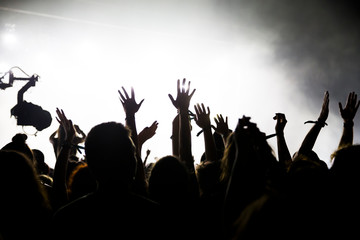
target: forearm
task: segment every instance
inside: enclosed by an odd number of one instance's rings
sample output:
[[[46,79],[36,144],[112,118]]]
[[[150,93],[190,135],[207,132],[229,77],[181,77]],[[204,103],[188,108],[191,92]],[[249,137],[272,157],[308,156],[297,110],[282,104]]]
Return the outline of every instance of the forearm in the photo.
[[[126,118],[126,126],[130,129],[131,133],[131,138],[135,146],[136,152],[137,162],[137,166],[136,177],[135,177],[137,184],[139,188],[143,188],[146,187],[145,176],[145,172],[143,164],[141,157],[140,150],[138,142],[138,138],[136,126],[135,115],[127,115]]]
[[[177,115],[173,121],[172,126],[172,138],[171,136],[172,142],[172,151],[173,155],[179,157],[179,115]]]
[[[130,129],[131,133],[131,138],[136,148],[138,145],[138,141],[136,125],[135,119],[135,115],[127,115],[125,120],[126,124],[126,126]]]
[[[210,127],[206,128],[203,129],[205,146],[205,151],[206,161],[216,161],[216,147],[215,143],[214,138],[211,131],[211,127],[209,126]]]
[[[321,130],[322,126],[321,124],[317,123],[316,122],[314,126],[313,126],[305,137],[299,150],[299,153],[311,151],[312,150],[314,146],[318,136]]]
[[[67,185],[67,179],[66,172],[67,174],[68,160],[70,155],[71,147],[71,143],[67,142],[62,145],[62,146],[58,156],[57,155],[56,163],[54,168],[53,187],[53,193],[55,201],[55,208],[61,207],[63,205],[68,202]]]
[[[188,116],[188,111],[186,110],[182,110],[184,111],[180,111],[180,120],[179,141],[179,154],[180,160],[184,162],[188,167],[190,170],[194,170],[193,159],[191,147],[191,133],[190,124]]]
[[[292,158],[287,145],[284,135],[284,133],[277,133],[277,141],[278,153],[279,163],[285,167],[286,168],[290,165],[291,161]]]
[[[339,143],[338,148],[340,148],[344,146],[351,145],[353,144],[353,125],[354,125],[353,121],[347,121],[349,122],[344,122],[342,135]]]

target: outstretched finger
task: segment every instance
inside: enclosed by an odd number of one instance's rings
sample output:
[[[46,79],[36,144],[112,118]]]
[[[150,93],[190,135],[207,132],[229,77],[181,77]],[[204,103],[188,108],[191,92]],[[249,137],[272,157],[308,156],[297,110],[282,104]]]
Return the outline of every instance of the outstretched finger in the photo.
[[[169,97],[173,105],[175,105],[175,101],[172,95],[170,94],[168,94]]]
[[[131,87],[131,98],[134,99],[135,99],[135,95],[133,87]]]
[[[181,92],[180,79],[178,79],[177,84],[177,93],[179,94]]]
[[[128,93],[127,92],[123,86],[122,88],[127,99],[129,99]]]
[[[355,113],[359,107],[360,103],[360,99],[357,103],[356,107],[355,108]]]
[[[201,111],[206,114],[206,112],[204,104],[202,102],[201,107]]]
[[[340,112],[341,114],[343,112],[343,108],[341,102],[338,103]]]
[[[196,90],[195,88],[189,96],[191,99],[194,94]]]
[[[118,92],[120,96],[120,100],[123,104],[123,102],[125,99],[125,98],[119,89]]]
[[[200,106],[201,105],[197,104],[193,106],[195,107],[194,108],[197,116],[200,114]]]
[[[141,106],[145,99],[142,99],[140,103],[138,104],[139,108]]]
[[[186,91],[186,94],[189,94],[191,81],[188,82],[188,87]],[[185,79],[184,78],[184,80],[185,80]]]

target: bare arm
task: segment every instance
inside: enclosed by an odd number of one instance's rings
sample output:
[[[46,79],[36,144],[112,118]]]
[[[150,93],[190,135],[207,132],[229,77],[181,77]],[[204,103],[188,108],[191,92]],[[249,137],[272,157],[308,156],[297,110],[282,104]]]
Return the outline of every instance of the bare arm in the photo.
[[[65,115],[63,110],[56,109],[56,112],[58,116],[56,119],[64,129],[65,133],[65,139],[63,144],[57,157],[54,170],[53,187],[53,192],[56,206],[53,207],[57,208],[68,202],[68,196],[66,182],[67,176],[66,176],[69,158],[71,150],[73,138],[75,137],[75,130],[71,120],[67,119]]]
[[[126,126],[130,129],[131,133],[131,138],[136,148],[136,153],[138,161],[137,160],[136,182],[140,185],[146,186],[145,179],[145,172],[143,164],[139,150],[138,137],[137,133],[135,117],[135,113],[138,111],[144,100],[145,99],[141,100],[139,104],[135,102],[135,95],[134,90],[135,89],[131,88],[131,96],[130,98],[124,87],[122,87],[122,89],[124,93],[124,95],[122,94],[120,90],[118,90],[118,92],[120,96],[120,100],[123,106],[126,116]]]
[[[180,117],[178,113],[174,119],[173,118],[172,127],[172,138],[171,136],[172,142],[172,151],[173,155],[179,157],[179,127],[180,122],[179,119]]]
[[[169,97],[173,104],[179,111],[179,120],[180,124],[179,135],[179,154],[180,160],[186,164],[190,171],[194,171],[194,164],[191,147],[191,131],[189,117],[188,109],[189,107],[190,101],[196,89],[195,89],[190,93],[190,82],[188,82],[188,87],[186,91],[185,89],[186,79],[183,79],[182,86],[181,88],[180,84],[180,80],[178,80],[177,85],[177,97],[175,101],[171,94],[169,94]]]
[[[328,91],[326,91],[324,96],[322,108],[318,119],[314,125],[309,131],[307,135],[305,137],[302,143],[298,152],[300,153],[305,152],[311,151],[313,148],[317,138],[321,130],[325,125],[329,112],[329,95]]]
[[[204,104],[198,104],[194,106],[195,108],[196,115],[195,120],[196,124],[201,128],[202,128],[204,135],[205,151],[206,161],[216,161],[216,147],[214,138],[212,134],[211,128],[210,115],[210,110],[208,106],[207,109],[208,112],[206,112]]]
[[[280,113],[276,113],[276,115],[273,120],[277,120],[277,122],[275,128],[277,138],[277,142],[278,152],[279,163],[286,168],[291,164],[292,159],[284,136],[284,129],[287,122],[285,115],[285,114]]]

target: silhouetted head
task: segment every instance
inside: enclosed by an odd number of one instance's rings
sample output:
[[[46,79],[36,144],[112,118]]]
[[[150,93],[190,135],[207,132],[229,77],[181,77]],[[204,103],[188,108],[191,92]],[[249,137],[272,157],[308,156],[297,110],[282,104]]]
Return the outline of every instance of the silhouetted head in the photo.
[[[26,142],[27,138],[27,135],[25,134],[18,133],[12,138],[12,142],[9,143],[5,145],[2,149],[3,150],[11,150],[19,152],[25,154],[34,164],[35,159],[32,151],[29,147]]]
[[[296,154],[293,161],[288,170],[288,174],[291,185],[294,190],[303,195],[306,193],[311,196],[315,197],[315,194],[318,195],[323,191],[328,189],[329,177],[329,170],[325,162],[319,159],[317,155],[314,151],[310,151],[305,153]]]
[[[24,239],[25,237],[31,237],[38,240],[41,233],[41,228],[47,226],[44,224],[48,223],[51,215],[51,209],[46,191],[41,184],[38,176],[32,163],[25,154],[11,150],[0,150],[0,190],[1,194],[0,203],[0,210],[1,214],[0,225],[0,232],[4,235],[4,239]],[[17,228],[17,232],[13,230]]]
[[[119,186],[127,186],[133,182],[135,176],[137,161],[135,155],[135,147],[130,137],[130,131],[123,124],[114,122],[105,122],[107,123],[102,123],[93,127],[88,134],[85,143],[85,152],[88,165],[98,182],[100,187],[103,184],[115,184]]]
[[[336,177],[336,179],[348,184],[352,184],[357,186],[360,182],[359,170],[360,168],[360,145],[351,145],[353,146],[348,146],[338,150],[332,155],[333,159],[333,163],[330,169],[331,174]]]
[[[88,165],[85,163],[78,163],[74,168],[71,173],[69,177],[67,187],[68,185],[68,191],[69,199],[73,200],[87,194],[95,191],[97,186],[96,182],[94,178],[89,169]]]
[[[189,173],[185,165],[177,158],[173,156],[165,156],[157,161],[154,165],[151,171],[149,179],[149,193],[151,198],[156,201],[162,204],[170,204],[176,202],[181,202],[184,198],[188,197],[189,191],[189,182],[190,180]]]

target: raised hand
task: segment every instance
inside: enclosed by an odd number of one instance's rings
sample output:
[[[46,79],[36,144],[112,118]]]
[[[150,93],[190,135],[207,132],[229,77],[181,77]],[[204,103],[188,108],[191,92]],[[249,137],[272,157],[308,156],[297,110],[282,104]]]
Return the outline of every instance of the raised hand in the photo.
[[[187,111],[189,107],[190,101],[192,97],[196,90],[195,88],[189,95],[190,89],[190,81],[188,82],[188,86],[186,91],[185,89],[186,81],[185,77],[182,82],[182,87],[180,84],[180,80],[177,81],[177,94],[176,101],[171,94],[168,94],[169,97],[174,107],[181,111]]]
[[[154,121],[150,127],[145,127],[138,135],[138,140],[139,144],[143,144],[145,142],[149,139],[153,137],[156,133],[157,128],[158,126],[158,122],[156,121]]]
[[[284,129],[286,125],[287,121],[285,115],[286,114],[280,113],[276,113],[276,114],[273,119],[278,121],[277,122],[275,128],[276,134],[282,134],[284,131]]]
[[[309,131],[305,137],[301,145],[297,154],[310,152],[313,148],[319,134],[322,128],[326,125],[326,121],[328,117],[329,111],[329,92],[327,91],[326,90],[323,100],[322,108],[319,116],[317,122],[315,122],[315,124]],[[311,122],[313,121],[308,121],[304,123]]]
[[[354,123],[353,120],[355,116],[360,103],[360,101],[357,101],[357,96],[354,92],[350,92],[346,103],[345,108],[343,108],[341,102],[339,102],[339,105],[340,113],[344,123],[342,135],[339,143],[338,148],[340,148],[344,146],[351,145],[353,144],[353,127]]]
[[[279,163],[286,169],[289,167],[292,161],[291,155],[287,146],[287,144],[284,135],[284,129],[287,122],[285,115],[286,114],[280,113],[276,113],[276,115],[272,118],[277,121],[276,124],[275,128],[277,139],[278,155]]]
[[[139,104],[137,104],[135,100],[135,95],[134,90],[135,89],[131,88],[131,96],[130,98],[124,87],[122,87],[122,89],[124,93],[124,95],[122,94],[120,90],[118,90],[118,92],[120,95],[120,100],[123,106],[126,116],[132,116],[138,111],[144,100],[144,99],[141,100]]]
[[[360,99],[358,102],[357,99],[357,94],[354,93],[356,92],[353,92],[349,93],[345,107],[346,108],[343,108],[341,102],[339,102],[339,107],[341,115],[341,116],[346,123],[348,122],[352,122],[356,114],[358,108],[360,104]]]
[[[326,91],[324,96],[322,108],[319,116],[318,121],[319,123],[324,125],[328,117],[329,113],[329,93],[330,92]]]
[[[68,200],[68,196],[66,184],[66,175],[68,168],[68,162],[70,154],[72,147],[72,143],[75,136],[76,132],[75,128],[71,120],[68,119],[65,114],[64,111],[57,108],[56,111],[57,115],[56,119],[63,128],[65,133],[65,140],[57,156],[55,165],[54,170],[53,184],[54,204],[55,208],[59,207],[65,204]]]
[[[228,136],[228,135],[230,132],[228,125],[228,117],[225,118],[225,121],[224,119],[222,115],[223,114],[216,114],[218,115],[214,118],[215,124],[216,122],[216,127],[212,125],[212,127],[214,130],[215,131],[224,137]]]
[[[210,110],[208,106],[207,109],[208,112],[207,113],[204,104],[198,104],[194,106],[196,114],[195,119],[196,124],[201,128],[204,129],[209,129],[211,128],[210,115]]]
[[[57,107],[56,111],[57,115],[56,119],[63,128],[65,132],[65,141],[67,141],[70,143],[72,143],[73,138],[74,139],[76,132],[75,128],[71,120],[68,119],[65,114],[63,110],[59,110]]]

